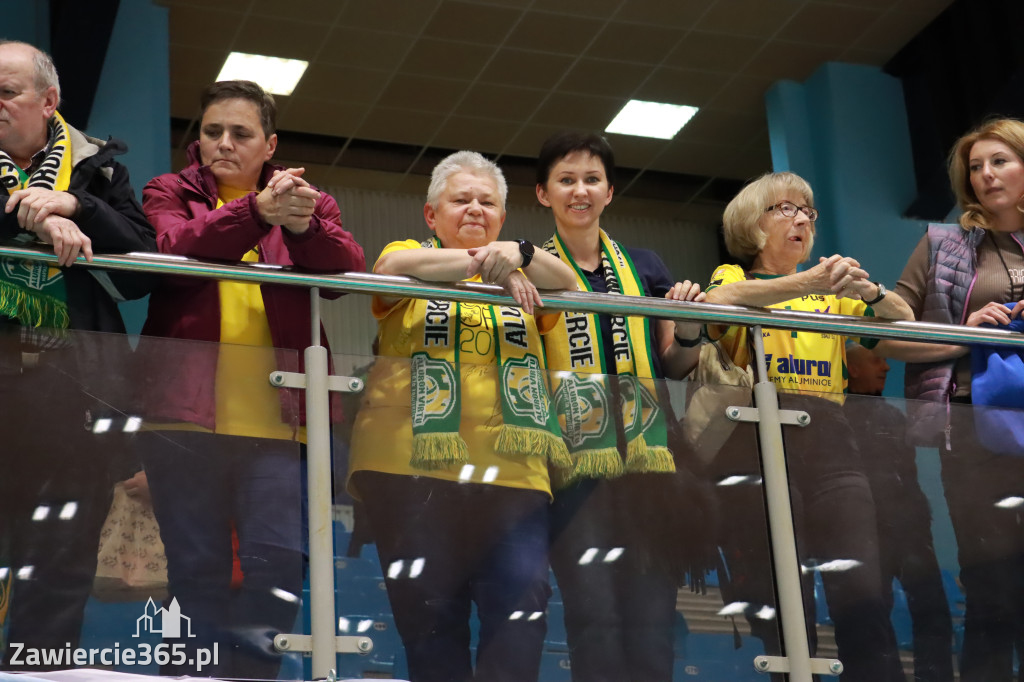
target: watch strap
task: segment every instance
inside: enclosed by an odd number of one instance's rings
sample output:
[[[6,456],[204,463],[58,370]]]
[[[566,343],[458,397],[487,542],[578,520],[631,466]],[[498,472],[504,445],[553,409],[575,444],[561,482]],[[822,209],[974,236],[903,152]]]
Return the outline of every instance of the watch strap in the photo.
[[[869,306],[876,304],[886,297],[888,291],[882,283],[878,282],[874,282],[878,288],[878,293],[877,297],[869,301],[864,301],[865,304]]]
[[[535,246],[527,240],[523,239],[517,239],[519,246],[519,250],[523,258],[523,261],[520,268],[525,268],[529,266],[535,254]]]

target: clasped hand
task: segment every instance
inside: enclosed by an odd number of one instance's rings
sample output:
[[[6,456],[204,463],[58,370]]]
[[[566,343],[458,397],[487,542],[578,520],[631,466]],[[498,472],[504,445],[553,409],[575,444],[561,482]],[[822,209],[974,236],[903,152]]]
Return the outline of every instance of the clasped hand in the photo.
[[[877,286],[869,278],[869,273],[861,267],[859,262],[855,259],[837,254],[827,257],[820,257],[818,265],[807,272],[811,277],[810,288],[813,293],[824,294],[833,294],[838,298],[849,298],[855,300],[869,300],[875,298],[878,292]]]
[[[533,314],[534,305],[542,305],[538,288],[518,269],[524,260],[516,241],[495,242],[479,247],[467,249],[467,252],[471,259],[466,271],[466,276],[470,277],[479,274],[483,282],[496,284],[503,287],[506,291],[526,313]]]
[[[279,225],[295,234],[303,234],[308,228],[321,193],[314,189],[301,176],[305,173],[305,168],[291,168],[275,172],[265,188],[257,196],[257,205],[260,215],[265,222],[272,225]]]

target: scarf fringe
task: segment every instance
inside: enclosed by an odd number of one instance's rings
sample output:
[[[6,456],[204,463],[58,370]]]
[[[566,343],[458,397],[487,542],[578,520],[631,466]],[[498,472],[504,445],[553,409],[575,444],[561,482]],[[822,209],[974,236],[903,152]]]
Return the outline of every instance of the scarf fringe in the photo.
[[[622,475],[625,471],[620,453],[616,448],[600,448],[602,449],[581,450],[574,453],[575,465],[570,480],[574,481],[580,478],[614,478]]]
[[[625,469],[628,473],[675,473],[675,467],[673,453],[665,446],[648,446],[642,434],[627,444],[627,455]]]
[[[468,445],[457,433],[437,432],[435,433],[416,433],[413,437],[412,457],[409,463],[415,468],[430,470],[442,469],[454,464],[463,464],[469,461]]]
[[[562,469],[571,467],[573,463],[566,446],[560,436],[548,431],[511,425],[505,423],[499,432],[496,447],[497,452],[504,455],[517,454],[545,454],[550,465]]]
[[[70,324],[67,305],[53,298],[41,295],[32,295],[8,281],[0,280],[0,314],[10,318],[16,319],[25,326],[36,327],[44,327],[58,329],[66,329]]]

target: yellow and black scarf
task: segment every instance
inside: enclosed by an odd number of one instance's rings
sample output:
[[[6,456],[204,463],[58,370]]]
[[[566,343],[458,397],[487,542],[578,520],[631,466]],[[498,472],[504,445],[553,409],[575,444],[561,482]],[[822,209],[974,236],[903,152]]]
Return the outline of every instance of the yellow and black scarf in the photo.
[[[557,326],[544,338],[547,356],[556,384],[554,399],[563,435],[573,460],[571,479],[586,477],[613,477],[628,472],[674,472],[674,460],[667,444],[667,431],[664,413],[658,403],[654,375],[651,321],[643,317],[612,316],[611,321],[619,398],[618,404],[610,387],[600,323],[596,315],[566,311]],[[600,230],[602,264],[608,293],[644,296],[642,283],[626,250]],[[557,233],[542,247],[573,267],[580,290],[592,291],[588,281]],[[624,463],[616,445],[615,410],[620,407],[627,444],[626,459]]]
[[[68,328],[69,322],[65,282],[60,269],[43,263],[4,258],[0,260],[0,316],[15,319],[25,327],[40,327],[62,330]],[[38,187],[62,192],[69,187],[72,165],[71,141],[67,125],[56,111],[49,122],[49,136],[43,160],[37,169],[29,175],[23,170],[5,153],[0,150],[0,191],[9,195],[19,189]]]
[[[411,393],[413,439],[412,466],[426,470],[469,462],[468,446],[459,434],[462,408],[461,382],[475,380],[473,374],[460,372],[459,347],[461,314],[459,302],[416,299],[411,302],[405,313],[409,317],[407,327],[413,330]],[[555,467],[569,466],[569,455],[561,436],[558,422],[551,405],[544,376],[546,367],[543,355],[530,351],[541,348],[535,320],[514,306],[482,306],[490,314],[496,362],[500,367],[498,378],[502,421],[495,450],[502,454],[544,456]],[[436,237],[423,243],[425,248],[440,248]]]

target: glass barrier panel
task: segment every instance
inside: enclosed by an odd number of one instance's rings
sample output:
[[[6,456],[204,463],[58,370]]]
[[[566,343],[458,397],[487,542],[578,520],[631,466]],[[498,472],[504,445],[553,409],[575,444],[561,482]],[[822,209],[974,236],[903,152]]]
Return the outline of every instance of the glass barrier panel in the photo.
[[[0,410],[7,454],[0,477],[0,616],[3,626],[3,669],[18,672],[94,668],[137,674],[252,679],[302,679],[301,656],[275,652],[274,634],[306,632],[300,614],[304,574],[303,465],[298,394],[283,398],[269,384],[267,367],[299,368],[299,355],[292,352],[144,337],[134,352],[125,335],[72,332],[54,348],[39,352],[26,346],[16,329],[0,336]]]
[[[724,411],[710,420],[722,439],[714,451],[699,456],[678,423],[698,386],[674,382],[543,371],[528,358],[512,358],[502,365],[449,364],[442,359],[335,355],[335,366],[367,380],[361,396],[345,399],[346,419],[334,432],[337,635],[368,635],[374,643],[371,653],[338,656],[338,677],[409,679],[424,669],[441,678],[465,679],[473,669],[478,679],[538,679],[548,682],[576,679],[654,679],[759,680],[753,657],[780,648],[754,425],[727,421]],[[729,511],[728,540],[720,545],[719,524]]]
[[[970,406],[947,406],[850,393],[844,397],[781,395],[780,403],[810,414],[809,430],[818,426],[824,440],[816,439],[794,427],[784,427],[789,467],[794,487],[804,486],[815,499],[815,506],[803,505],[808,522],[797,537],[806,566],[815,576],[816,609],[820,655],[839,657],[854,679],[953,680],[958,669],[961,676],[964,602],[956,544],[963,531],[985,548],[988,522],[978,511],[1001,513],[994,500],[983,501],[969,482],[977,471],[974,462],[958,469],[933,447],[944,441],[947,414],[957,438],[973,444],[976,437],[963,426],[973,421]],[[885,370],[872,377],[873,386],[851,380],[850,389],[881,393],[885,383]],[[963,506],[966,526],[954,533],[949,510]],[[1009,679],[1013,643],[1007,648],[1006,675],[986,675],[961,679]],[[1013,597],[989,581],[986,588],[1000,591],[997,603]],[[1004,474],[1006,486],[1020,489],[1024,477],[1011,484]],[[833,633],[839,644],[837,649],[826,638]],[[931,447],[918,447],[924,436]],[[1012,639],[1010,627],[1003,633]],[[813,546],[818,536],[821,549]]]

